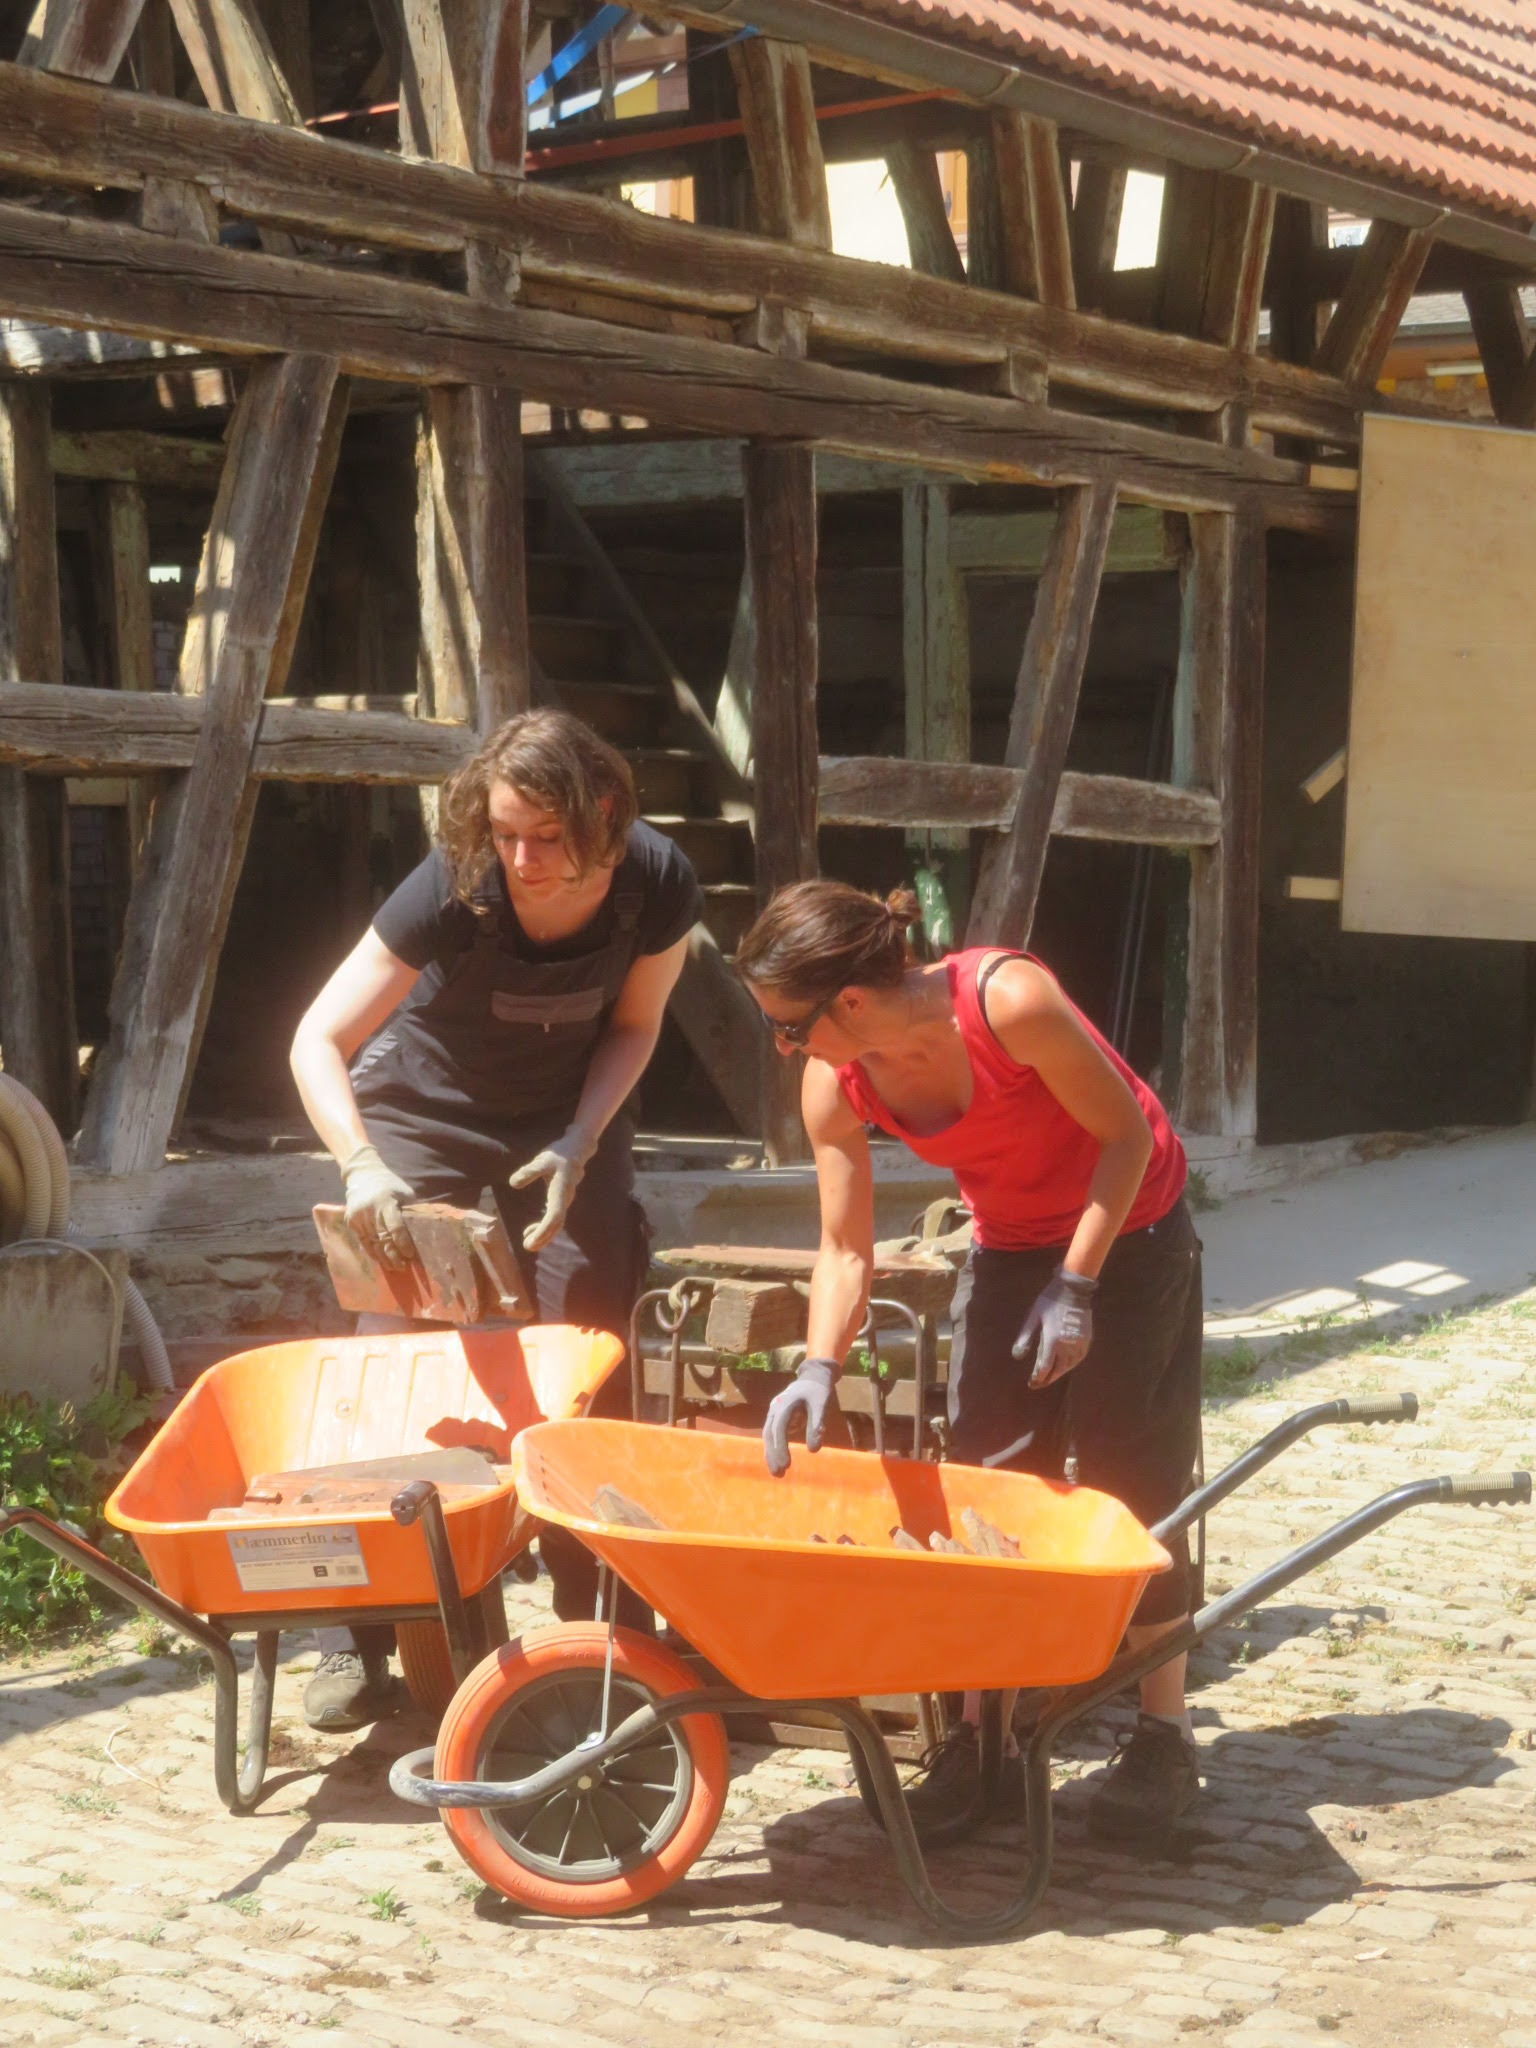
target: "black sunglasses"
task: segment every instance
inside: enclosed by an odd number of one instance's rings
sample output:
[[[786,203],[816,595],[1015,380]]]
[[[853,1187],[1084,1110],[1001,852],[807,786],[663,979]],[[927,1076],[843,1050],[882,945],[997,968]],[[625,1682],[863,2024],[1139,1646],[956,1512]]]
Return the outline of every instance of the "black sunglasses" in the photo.
[[[835,990],[799,1019],[787,1023],[769,1017],[766,1012],[760,1012],[766,1025],[773,1035],[796,1049],[804,1049],[811,1031],[837,999],[841,991]]]

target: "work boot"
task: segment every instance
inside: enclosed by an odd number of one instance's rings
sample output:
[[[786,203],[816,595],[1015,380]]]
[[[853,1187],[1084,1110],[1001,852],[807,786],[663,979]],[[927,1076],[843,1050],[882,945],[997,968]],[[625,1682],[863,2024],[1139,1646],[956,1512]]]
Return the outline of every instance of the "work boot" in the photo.
[[[396,1713],[406,1703],[407,1693],[403,1682],[390,1673],[387,1655],[365,1656],[354,1650],[324,1653],[304,1693],[303,1710],[309,1727],[326,1732],[348,1732]]]
[[[1131,1736],[1122,1739],[1119,1753],[1106,1772],[1099,1776],[1088,1815],[1090,1833],[1102,1840],[1151,1841],[1167,1835],[1195,1800],[1200,1788],[1196,1749],[1175,1723],[1141,1713]]]
[[[907,1789],[906,1797],[915,1825],[920,1829],[958,1818],[968,1810],[976,1796],[980,1778],[979,1736],[975,1726],[962,1721],[956,1724],[923,1758],[924,1776]],[[1017,1753],[1003,1756],[995,1801],[991,1809],[977,1816],[976,1826],[991,1820],[1020,1819],[1024,1810],[1023,1760]]]

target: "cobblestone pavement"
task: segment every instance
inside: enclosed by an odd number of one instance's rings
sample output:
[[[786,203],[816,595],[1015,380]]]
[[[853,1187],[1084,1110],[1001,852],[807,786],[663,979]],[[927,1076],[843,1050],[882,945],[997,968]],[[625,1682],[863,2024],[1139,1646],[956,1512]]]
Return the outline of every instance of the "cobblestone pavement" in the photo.
[[[1445,2048],[1536,2047],[1536,1516],[1522,1510],[1419,1509],[1352,1550],[1202,1654],[1194,1703],[1207,1791],[1177,1860],[1139,1861],[1088,1844],[1082,1819],[1088,1779],[1120,1725],[1112,1714],[1084,1732],[1060,1769],[1056,1882],[1029,1934],[992,1947],[943,1946],[921,1924],[832,1752],[741,1751],[719,1835],[690,1877],[651,1909],[620,1923],[557,1924],[521,1918],[469,1877],[436,1821],[413,1819],[386,1791],[389,1756],[429,1738],[419,1717],[350,1740],[313,1738],[299,1718],[303,1638],[280,1676],[272,1792],[257,1818],[232,1821],[215,1805],[210,1770],[211,1691],[191,1656],[151,1655],[134,1625],[75,1649],[0,1666],[7,1855],[1,1869],[0,2042],[285,2045],[322,2036],[340,2048],[421,2048],[446,2042],[594,2048],[599,2044],[822,2043],[849,2048],[1045,2048],[1092,2039],[1155,2045],[1189,2035],[1239,2048],[1422,2042]],[[1408,1475],[1536,1463],[1536,1294],[1391,1342],[1268,1362],[1263,1381],[1206,1417],[1212,1460],[1241,1446],[1301,1399],[1413,1386],[1426,1403],[1417,1425],[1322,1434],[1263,1477],[1212,1523],[1210,1575],[1222,1585]],[[1016,1843],[1005,1831],[935,1860],[940,1882],[978,1902],[1004,1898]]]

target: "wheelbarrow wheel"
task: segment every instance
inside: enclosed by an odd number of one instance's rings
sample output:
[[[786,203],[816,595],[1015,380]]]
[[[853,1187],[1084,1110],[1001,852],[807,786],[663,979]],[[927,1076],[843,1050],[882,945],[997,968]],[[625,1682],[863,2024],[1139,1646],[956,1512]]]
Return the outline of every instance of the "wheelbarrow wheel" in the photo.
[[[708,1844],[723,1809],[730,1763],[724,1725],[719,1715],[701,1712],[664,1728],[641,1745],[607,1761],[588,1790],[566,1789],[535,1805],[494,1809],[444,1809],[442,1818],[461,1856],[485,1882],[519,1905],[563,1917],[590,1917],[625,1910],[654,1898],[683,1874]],[[608,1629],[598,1623],[570,1623],[535,1631],[501,1648],[477,1667],[453,1698],[439,1732],[433,1774],[447,1780],[519,1779],[566,1755],[601,1727]],[[654,1700],[697,1689],[697,1679],[675,1654],[623,1628],[615,1630],[609,1727]]]

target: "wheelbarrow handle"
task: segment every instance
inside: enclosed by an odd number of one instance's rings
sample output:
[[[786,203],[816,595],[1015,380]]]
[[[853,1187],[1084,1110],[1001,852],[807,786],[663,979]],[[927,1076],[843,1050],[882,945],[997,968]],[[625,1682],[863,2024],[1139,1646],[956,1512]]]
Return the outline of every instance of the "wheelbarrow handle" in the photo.
[[[1526,1470],[1505,1473],[1449,1475],[1413,1481],[1395,1488],[1319,1534],[1229,1592],[1209,1602],[1182,1625],[1145,1650],[1121,1654],[1101,1677],[1053,1695],[1043,1711],[1037,1730],[1046,1749],[1058,1730],[1138,1679],[1189,1649],[1411,1507],[1436,1504],[1530,1504],[1533,1478]]]
[[[1526,1471],[1511,1471],[1502,1473],[1483,1473],[1450,1476],[1441,1482],[1444,1490],[1440,1497],[1446,1502],[1483,1505],[1530,1505],[1532,1498],[1532,1475]]]
[[[1174,1511],[1152,1527],[1150,1533],[1163,1544],[1192,1525],[1293,1444],[1317,1427],[1413,1421],[1419,1413],[1418,1397],[1410,1391],[1395,1394],[1342,1398],[1309,1406],[1293,1413],[1188,1497]]]

